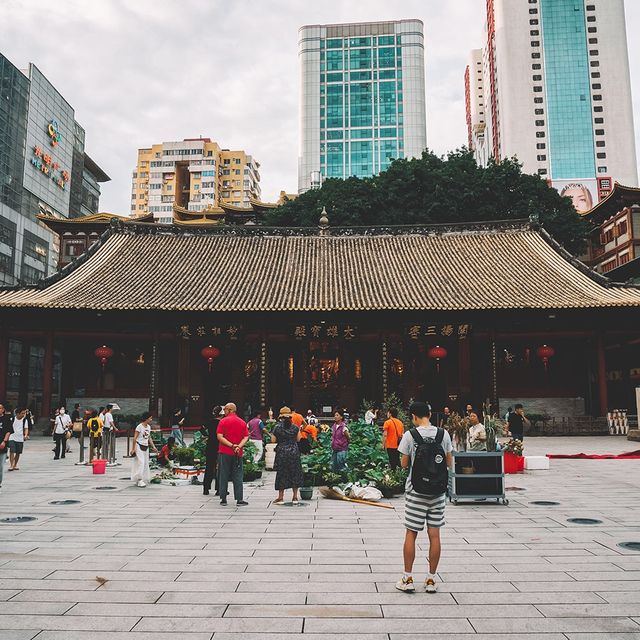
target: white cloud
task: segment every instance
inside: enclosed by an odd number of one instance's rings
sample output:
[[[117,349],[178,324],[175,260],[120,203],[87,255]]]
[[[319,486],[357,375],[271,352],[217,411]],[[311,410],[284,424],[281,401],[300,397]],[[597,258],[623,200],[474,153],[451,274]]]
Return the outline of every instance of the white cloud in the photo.
[[[87,151],[113,179],[104,186],[100,209],[126,214],[130,205],[130,179],[138,148],[158,142],[202,135],[216,140],[225,148],[244,148],[261,162],[263,198],[275,199],[280,190],[295,191],[297,182],[298,128],[298,83],[297,30],[303,24],[394,19],[418,17],[424,21],[426,36],[428,145],[440,154],[466,143],[463,76],[470,48],[482,46],[485,0],[400,0],[324,0],[318,3],[296,0],[60,0],[53,9],[33,0],[3,0],[0,12],[0,45],[2,52],[21,69],[33,61],[73,106],[78,120],[87,130]],[[633,84],[640,78],[640,44],[630,38]],[[640,6],[627,2],[629,34],[640,22]],[[635,104],[637,113],[640,103],[640,89]]]

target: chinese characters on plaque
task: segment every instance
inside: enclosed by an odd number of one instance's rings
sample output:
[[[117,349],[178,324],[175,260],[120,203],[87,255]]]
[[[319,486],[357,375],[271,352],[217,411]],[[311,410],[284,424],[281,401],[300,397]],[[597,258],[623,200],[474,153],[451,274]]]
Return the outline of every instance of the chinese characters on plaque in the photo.
[[[240,325],[222,325],[216,326],[201,324],[183,324],[178,327],[177,332],[178,337],[187,340],[194,338],[207,338],[211,337],[218,338],[226,338],[232,340],[237,340],[241,336],[242,328]]]
[[[296,325],[293,329],[292,336],[299,340],[309,339],[313,340],[328,339],[342,339],[348,341],[355,339],[357,329],[354,325],[324,324],[314,324],[310,325]]]
[[[406,328],[406,334],[409,339],[417,340],[423,337],[433,337],[456,338],[462,340],[467,338],[471,330],[471,324],[443,324],[441,325],[412,325]]]

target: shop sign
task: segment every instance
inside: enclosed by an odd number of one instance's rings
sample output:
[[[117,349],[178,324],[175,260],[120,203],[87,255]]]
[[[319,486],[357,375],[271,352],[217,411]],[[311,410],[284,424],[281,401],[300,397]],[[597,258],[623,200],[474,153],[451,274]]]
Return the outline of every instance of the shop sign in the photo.
[[[417,340],[423,337],[439,337],[465,339],[468,337],[471,330],[471,324],[460,324],[456,325],[452,324],[432,325],[419,325],[415,324],[406,328],[406,334],[409,339]]]
[[[342,339],[350,341],[356,338],[357,328],[352,325],[324,324],[313,324],[309,325],[298,325],[293,328],[292,336],[298,340],[309,339],[315,340],[324,339]]]
[[[59,126],[57,120],[53,119],[49,123],[47,127],[47,132],[51,140],[50,141],[51,146],[56,147],[62,139],[62,137]]]
[[[195,325],[187,324],[183,324],[178,327],[177,332],[177,336],[187,341],[193,337],[197,338],[214,337],[221,338],[225,337],[231,340],[237,340],[242,334],[242,327],[239,325],[209,325],[201,324]]]
[[[54,160],[50,154],[43,152],[40,146],[36,145],[33,149],[33,155],[30,163],[47,176],[59,187],[64,191],[70,178],[69,172],[61,168],[59,164]]]

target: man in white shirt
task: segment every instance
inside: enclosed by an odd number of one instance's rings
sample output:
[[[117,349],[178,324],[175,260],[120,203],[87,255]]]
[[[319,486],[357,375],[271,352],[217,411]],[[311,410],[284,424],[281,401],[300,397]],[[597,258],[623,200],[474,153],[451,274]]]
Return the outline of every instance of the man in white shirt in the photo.
[[[423,530],[426,522],[429,543],[429,572],[424,584],[425,593],[436,593],[435,577],[441,553],[440,529],[444,524],[444,514],[446,494],[446,487],[440,495],[424,495],[415,491],[411,480],[413,467],[418,446],[412,429],[404,433],[398,449],[401,456],[401,466],[409,470],[405,494],[405,525],[406,531],[403,551],[404,561],[404,573],[396,588],[409,593],[415,591],[412,574],[417,536],[419,532]],[[444,453],[447,467],[451,469],[453,462],[451,438],[447,431],[430,423],[431,411],[430,404],[423,402],[414,402],[409,409],[413,426],[423,440],[439,442]],[[438,466],[443,464],[443,457],[439,454],[433,459]]]
[[[54,460],[62,458],[64,459],[67,448],[67,433],[72,425],[72,421],[70,417],[66,412],[65,406],[60,408],[54,422],[54,439],[55,445],[54,456]]]
[[[113,406],[109,403],[105,408],[103,419],[103,454],[106,459],[109,459],[111,448],[111,440],[114,435],[114,431],[115,425],[112,413]]]
[[[29,422],[26,416],[26,409],[21,408],[16,411],[15,419],[13,419],[12,430],[9,437],[8,444],[10,455],[10,465],[8,471],[20,470],[17,465],[23,450],[24,442],[29,439]]]

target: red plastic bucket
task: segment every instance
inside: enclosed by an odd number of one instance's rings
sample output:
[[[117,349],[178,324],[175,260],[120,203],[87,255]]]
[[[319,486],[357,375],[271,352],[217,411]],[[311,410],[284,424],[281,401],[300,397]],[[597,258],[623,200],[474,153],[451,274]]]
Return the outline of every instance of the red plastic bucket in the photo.
[[[518,456],[508,451],[504,453],[504,473],[509,474],[518,473],[524,470],[524,456]]]
[[[106,469],[107,461],[106,459],[95,459],[92,461],[93,469],[93,474],[105,474]]]

